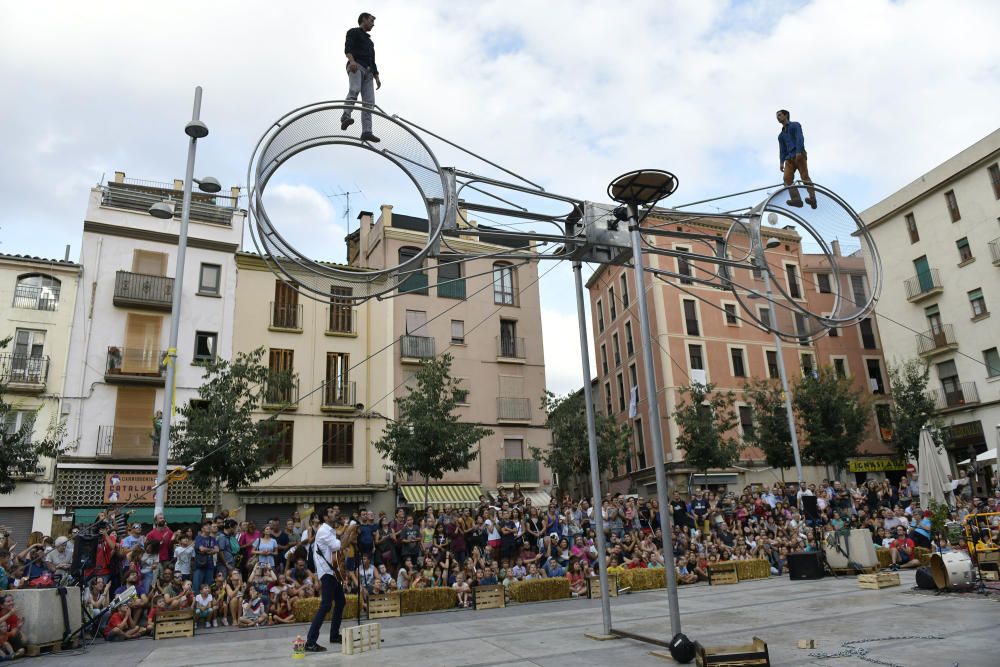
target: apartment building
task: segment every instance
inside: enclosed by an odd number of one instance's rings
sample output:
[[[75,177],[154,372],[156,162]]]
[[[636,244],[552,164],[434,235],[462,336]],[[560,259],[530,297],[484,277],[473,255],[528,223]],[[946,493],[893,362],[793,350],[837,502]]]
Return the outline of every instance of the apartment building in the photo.
[[[66,375],[71,322],[81,269],[79,264],[68,260],[68,247],[66,260],[55,260],[17,255],[0,254],[0,318],[3,322],[0,339],[9,339],[6,348],[0,350],[0,377],[6,386],[4,400],[11,408],[1,426],[6,432],[14,432],[31,423],[30,439],[39,439],[53,433],[61,420],[60,402]],[[0,496],[0,522],[6,526],[17,544],[26,545],[29,532],[37,530],[49,535],[53,521],[53,486],[55,467],[53,459],[40,460],[41,472],[18,481],[13,493]]]
[[[324,302],[302,296],[273,273],[263,257],[243,252],[236,254],[236,300],[233,351],[247,353],[264,346],[264,360],[274,372],[291,371],[296,377],[291,387],[276,387],[267,391],[260,419],[274,417],[280,438],[272,459],[279,467],[273,476],[241,491],[236,498],[226,498],[225,507],[243,507],[242,517],[260,524],[265,519],[290,516],[294,510],[306,514],[313,508],[338,504],[345,512],[360,506],[392,513],[395,501],[392,480],[372,443],[380,438],[386,419],[395,414],[392,401],[375,402],[394,391],[393,308],[391,302],[372,299],[358,305],[345,301],[350,286],[333,287],[330,298]]]
[[[481,258],[459,263],[444,255],[437,260],[426,259],[420,271],[410,273],[388,301],[392,309],[393,338],[399,342],[393,349],[393,390],[370,407],[385,412],[395,397],[405,395],[407,384],[423,360],[447,353],[453,357],[452,376],[461,379],[465,395],[459,409],[462,420],[489,426],[494,433],[480,442],[478,456],[468,468],[434,481],[430,495],[434,505],[477,505],[480,493],[518,485],[538,503],[547,503],[552,474],[531,456],[531,447],[546,448],[551,443],[540,402],[545,386],[537,262]],[[413,257],[426,243],[428,224],[425,219],[394,213],[391,205],[384,205],[377,221],[370,212],[361,212],[359,229],[348,237],[348,263],[363,268],[394,266]],[[470,221],[463,236],[447,240],[452,252],[473,254],[498,253],[524,243],[490,234],[490,228]],[[398,480],[402,502],[418,505],[423,503],[423,479]]]
[[[956,463],[998,447],[1000,436],[1000,326],[990,315],[1000,307],[1000,128],[861,213],[879,249],[886,281],[877,317],[887,335],[887,356],[894,364],[907,359],[920,359],[928,364],[938,412],[952,430],[948,458],[954,474],[960,473]],[[990,484],[985,472],[976,481],[980,487]]]
[[[154,497],[148,490],[155,480],[159,441],[154,436],[154,419],[162,407],[165,377],[164,354],[168,344],[180,220],[181,182],[160,183],[130,179],[118,171],[113,180],[91,189],[83,226],[81,286],[73,313],[63,412],[74,448],[58,461],[55,485],[55,510],[79,525],[91,522],[99,509],[119,501],[139,508],[133,519],[150,522]],[[176,404],[183,404],[195,397],[203,376],[203,362],[232,353],[236,280],[234,254],[240,245],[244,213],[237,208],[238,187],[223,195],[194,194],[191,209],[178,340],[176,376]],[[165,502],[168,522],[200,521],[203,510],[215,501],[185,481],[170,484]],[[169,199],[177,203],[175,218],[162,220],[148,214],[151,204]]]

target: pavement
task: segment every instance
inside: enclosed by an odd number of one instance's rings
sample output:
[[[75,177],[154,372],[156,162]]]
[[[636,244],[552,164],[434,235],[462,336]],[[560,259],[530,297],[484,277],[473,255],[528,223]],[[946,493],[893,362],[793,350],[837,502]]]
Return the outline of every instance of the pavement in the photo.
[[[859,645],[876,664],[895,667],[991,667],[1000,666],[1000,597],[937,595],[915,592],[913,571],[900,572],[902,586],[876,590],[859,589],[854,576],[800,582],[778,578],[712,587],[703,584],[680,587],[679,600],[683,632],[708,647],[740,645],[758,636],[768,644],[772,666],[866,667],[874,663],[855,656],[820,659],[811,652],[838,653],[843,642],[869,638],[900,637]],[[505,609],[434,612],[380,620],[384,642],[380,651],[351,656],[329,651],[291,662],[294,636],[306,633],[306,625],[251,629],[224,628],[198,631],[195,638],[154,641],[150,638],[111,644],[99,640],[83,649],[22,661],[31,667],[74,664],[102,666],[184,667],[199,665],[234,665],[267,660],[270,664],[435,667],[509,667],[527,665],[547,667],[675,665],[650,653],[664,648],[632,639],[594,640],[584,635],[603,633],[600,600],[576,599],[509,606]],[[671,631],[665,590],[632,593],[611,599],[613,628],[668,641]],[[796,648],[799,639],[817,640],[816,650]],[[907,639],[916,636],[934,636],[940,639]]]

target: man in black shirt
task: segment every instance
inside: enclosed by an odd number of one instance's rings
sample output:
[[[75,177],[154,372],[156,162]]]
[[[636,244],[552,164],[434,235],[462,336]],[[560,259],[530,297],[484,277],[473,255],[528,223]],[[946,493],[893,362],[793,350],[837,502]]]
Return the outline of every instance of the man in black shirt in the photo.
[[[688,510],[688,504],[680,497],[680,493],[675,491],[671,502],[671,506],[674,526],[683,527],[689,527],[689,523],[694,523],[689,521]]]
[[[346,34],[345,53],[348,62],[346,67],[349,78],[349,91],[346,97],[348,105],[341,118],[341,129],[345,130],[354,122],[351,109],[360,92],[363,104],[361,140],[375,143],[381,140],[372,133],[372,122],[371,111],[365,110],[374,104],[374,90],[381,87],[378,69],[375,60],[374,45],[368,33],[373,29],[375,17],[368,13],[361,13],[358,19],[359,27],[350,29]]]

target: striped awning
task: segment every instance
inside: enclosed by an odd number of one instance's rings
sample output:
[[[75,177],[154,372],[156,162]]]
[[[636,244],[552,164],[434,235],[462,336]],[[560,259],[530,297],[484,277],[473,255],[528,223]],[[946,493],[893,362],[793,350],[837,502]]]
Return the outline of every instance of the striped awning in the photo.
[[[532,507],[544,509],[548,507],[551,497],[548,493],[538,490],[532,490],[528,491],[523,491],[524,497],[531,500]]]
[[[457,485],[431,484],[427,491],[428,505],[436,507],[477,507],[482,490],[479,485]],[[400,489],[407,504],[422,508],[425,503],[425,485],[415,484],[413,485],[401,485]]]
[[[372,494],[364,493],[277,494],[258,493],[260,494],[240,494],[241,504],[303,504],[326,503],[356,503],[367,504],[372,502]]]

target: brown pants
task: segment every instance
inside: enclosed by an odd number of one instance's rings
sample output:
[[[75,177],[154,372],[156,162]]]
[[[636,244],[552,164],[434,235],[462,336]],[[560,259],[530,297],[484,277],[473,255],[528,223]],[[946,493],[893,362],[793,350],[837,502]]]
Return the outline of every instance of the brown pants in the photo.
[[[796,154],[793,160],[785,160],[783,167],[783,182],[786,187],[791,185],[794,179],[794,173],[798,170],[800,178],[806,185],[809,199],[815,200],[815,192],[808,172],[807,157],[806,152]],[[789,195],[791,200],[796,201],[800,201],[800,196],[797,188],[789,188]]]

